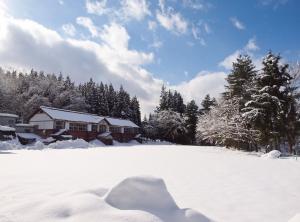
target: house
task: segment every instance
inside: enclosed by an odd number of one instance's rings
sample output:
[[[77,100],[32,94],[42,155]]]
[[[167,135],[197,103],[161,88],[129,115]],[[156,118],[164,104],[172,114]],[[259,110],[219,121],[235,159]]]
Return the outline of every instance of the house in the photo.
[[[117,119],[115,118],[98,116],[93,114],[67,110],[55,108],[51,107],[41,106],[39,110],[32,115],[29,120],[29,124],[36,126],[36,133],[44,138],[58,134],[63,131],[65,133],[66,132],[74,138],[80,138],[89,141],[96,139],[107,138],[105,139],[111,138],[119,141],[120,142],[127,142],[135,138],[139,131],[139,127],[135,124],[129,120]]]
[[[15,127],[15,125],[17,121],[17,120],[19,117],[18,115],[7,113],[0,113],[0,125],[5,126]]]

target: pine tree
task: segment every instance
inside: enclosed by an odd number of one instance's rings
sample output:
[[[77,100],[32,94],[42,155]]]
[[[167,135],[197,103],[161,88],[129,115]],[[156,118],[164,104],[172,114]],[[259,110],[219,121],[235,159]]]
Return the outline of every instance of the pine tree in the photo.
[[[209,94],[207,94],[204,98],[201,103],[202,107],[201,111],[202,113],[203,114],[208,113],[211,109],[213,107],[217,105],[216,99],[214,98],[211,99]]]
[[[261,143],[273,149],[278,149],[282,138],[284,137],[285,121],[288,114],[289,106],[287,104],[289,100],[289,88],[291,77],[287,72],[288,65],[280,65],[280,61],[281,57],[275,55],[271,52],[269,52],[263,61],[263,65],[262,72],[257,76],[256,87],[253,91],[253,94],[250,101],[245,104],[244,113],[243,115],[251,125],[260,131],[261,135]]]
[[[186,119],[187,133],[191,144],[195,144],[196,140],[196,131],[198,120],[199,111],[197,110],[199,109],[194,100],[193,100],[189,102],[186,107],[186,111],[185,113]]]
[[[136,124],[139,126],[141,126],[141,117],[140,106],[138,100],[136,96],[135,96],[131,99],[130,104],[130,108],[131,112],[130,119],[131,120]]]
[[[106,91],[105,93],[105,88],[102,82],[101,82],[99,86],[98,84],[96,88],[97,96],[97,114],[103,116],[108,116],[109,114],[109,108],[107,96]]]
[[[248,55],[239,55],[239,56],[236,61],[237,62],[233,62],[233,67],[230,74],[228,76],[226,80],[227,80],[227,85],[225,86],[226,90],[224,94],[224,98],[227,99],[238,98],[240,102],[240,109],[244,108],[246,102],[250,100],[251,98],[251,88],[253,85],[254,78],[256,77],[257,73],[257,72],[253,63],[251,59]]]
[[[106,92],[108,105],[109,113],[110,116],[116,117],[115,112],[116,114],[115,106],[117,98],[117,95],[112,84],[109,84],[109,85],[108,89],[106,86]]]
[[[156,110],[158,112],[163,110],[167,110],[169,105],[168,102],[168,96],[166,90],[166,88],[163,84],[161,91],[159,105]]]
[[[119,92],[117,93],[117,97],[116,102],[114,108],[114,116],[117,116],[115,117],[126,119],[130,117],[130,108],[129,110],[130,102],[130,97],[128,93],[123,89],[123,86],[121,86]]]

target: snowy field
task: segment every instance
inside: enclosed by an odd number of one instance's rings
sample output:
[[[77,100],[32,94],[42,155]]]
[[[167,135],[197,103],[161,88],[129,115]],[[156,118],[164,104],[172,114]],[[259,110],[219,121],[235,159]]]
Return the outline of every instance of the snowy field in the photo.
[[[227,150],[222,148],[177,146],[167,145],[138,145],[129,147],[114,146],[110,148],[68,149],[20,150],[0,150],[0,222],[7,222],[51,222],[100,222],[206,222],[210,221],[227,222],[286,222],[294,217],[293,222],[299,221],[300,205],[300,160],[292,159],[272,159],[260,157],[259,155]],[[143,177],[125,179],[135,176]]]

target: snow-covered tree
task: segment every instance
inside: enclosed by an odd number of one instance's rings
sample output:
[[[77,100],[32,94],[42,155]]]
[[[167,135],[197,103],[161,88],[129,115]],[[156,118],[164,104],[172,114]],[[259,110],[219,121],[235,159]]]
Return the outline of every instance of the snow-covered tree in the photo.
[[[203,114],[208,113],[211,109],[212,108],[217,105],[217,102],[215,98],[213,97],[212,99],[208,93],[204,98],[201,103],[202,107],[201,112]]]
[[[157,112],[154,114],[150,114],[149,116],[149,120],[145,123],[144,121],[143,124],[143,130],[145,134],[146,137],[153,139],[158,139],[165,140],[170,142],[182,144],[186,144],[188,142],[187,133],[186,123],[184,117],[179,113],[169,110],[165,110]]]
[[[141,114],[139,102],[136,96],[135,96],[131,99],[130,104],[130,115],[129,119],[139,126],[141,126]]]
[[[262,145],[267,145],[273,149],[278,149],[282,139],[285,137],[286,126],[286,122],[291,116],[293,98],[290,85],[292,78],[287,71],[289,65],[281,65],[280,61],[281,57],[269,52],[263,60],[263,66],[262,70],[258,75],[256,81],[256,85],[253,89],[253,93],[250,100],[245,104],[245,108],[243,109],[244,117],[250,125],[261,132],[261,136],[260,140]]]
[[[257,74],[257,72],[253,63],[251,59],[248,55],[239,55],[239,56],[235,62],[233,62],[233,67],[231,71],[228,75],[226,79],[227,80],[227,84],[225,87],[226,90],[224,94],[223,93],[225,100],[226,98],[230,99],[234,98],[238,98],[240,102],[240,109],[244,107],[246,102],[250,100],[251,98],[251,88],[252,90],[254,80]]]
[[[258,131],[247,128],[247,124],[243,119],[239,109],[239,105],[240,101],[237,99],[225,99],[218,105],[205,114],[200,116],[198,123],[197,134],[197,140],[206,142],[212,144],[220,145],[228,147],[234,147],[239,149],[252,150],[256,148],[257,139]]]
[[[199,109],[194,100],[193,100],[189,102],[186,107],[185,118],[186,116],[186,122],[187,134],[189,141],[189,143],[194,144],[196,140],[196,131],[198,120],[199,113]]]

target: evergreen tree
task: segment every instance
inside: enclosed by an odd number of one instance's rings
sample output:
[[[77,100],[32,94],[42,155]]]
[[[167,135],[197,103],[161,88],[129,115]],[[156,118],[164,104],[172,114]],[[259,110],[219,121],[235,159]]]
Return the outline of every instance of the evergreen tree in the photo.
[[[117,93],[117,97],[116,102],[114,108],[114,116],[117,116],[115,117],[126,119],[130,117],[130,108],[129,110],[130,102],[130,97],[128,93],[123,89],[123,86],[121,86],[119,92]]]
[[[284,135],[286,117],[290,109],[289,103],[291,95],[289,87],[291,78],[287,71],[288,65],[280,65],[280,61],[281,57],[269,52],[263,61],[263,65],[262,72],[257,77],[256,88],[253,92],[251,100],[246,103],[246,108],[243,109],[244,113],[243,115],[251,125],[260,131],[261,135],[261,144],[268,145],[272,149],[279,149],[279,145]]]
[[[114,117],[116,116],[115,113],[116,113],[115,108],[116,101],[117,99],[117,95],[112,84],[110,84],[108,88],[106,86],[106,91],[108,106],[109,114]]]
[[[185,116],[186,114],[186,123],[187,133],[189,138],[189,142],[192,144],[195,144],[196,140],[196,131],[198,120],[199,111],[198,113],[198,107],[195,102],[194,99],[187,104],[186,109]]]
[[[208,113],[211,109],[213,107],[217,105],[216,99],[214,98],[211,99],[209,94],[207,94],[204,98],[201,103],[202,107],[201,111],[202,113],[203,114]]]
[[[168,99],[168,95],[166,89],[166,88],[163,84],[161,91],[159,105],[156,110],[159,112],[159,111],[166,110],[169,108]]]
[[[250,100],[251,98],[251,89],[253,85],[254,78],[256,77],[257,73],[257,72],[253,63],[251,59],[248,55],[243,55],[245,56],[240,55],[237,59],[236,62],[233,62],[233,67],[231,72],[228,76],[226,80],[227,80],[226,91],[224,94],[224,98],[227,99],[238,98],[240,102],[240,109],[244,108],[246,102]]]
[[[130,104],[130,108],[131,112],[130,119],[131,120],[136,124],[139,126],[141,126],[141,117],[140,106],[138,100],[136,96],[135,96],[131,99]]]
[[[101,81],[100,85],[97,85],[97,90],[96,88],[97,94],[97,114],[103,116],[109,116],[109,108],[107,96],[104,85]]]

